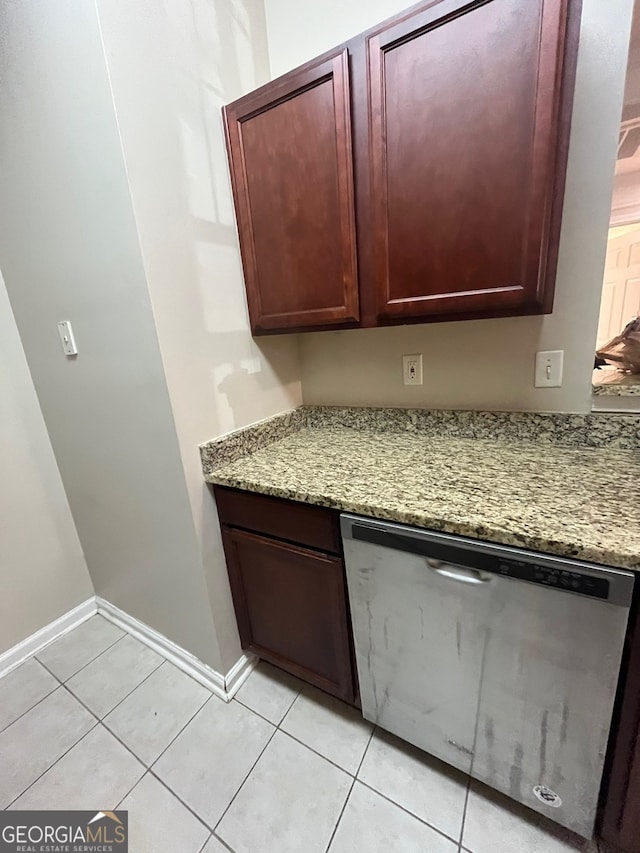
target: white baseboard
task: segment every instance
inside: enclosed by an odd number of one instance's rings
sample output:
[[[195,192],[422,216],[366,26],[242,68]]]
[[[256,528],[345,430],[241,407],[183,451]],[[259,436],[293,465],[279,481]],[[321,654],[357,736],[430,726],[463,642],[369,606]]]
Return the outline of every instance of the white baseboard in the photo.
[[[97,605],[95,595],[88,599],[0,655],[0,677],[6,674],[29,658],[60,637],[73,629],[94,615],[97,611]]]
[[[227,674],[223,675],[207,665],[190,653],[147,625],[99,596],[93,596],[0,655],[0,678],[48,645],[97,613],[144,643],[228,703],[250,674],[258,661],[254,656],[243,654]]]
[[[242,654],[238,661],[229,671],[225,677],[226,692],[228,697],[227,701],[230,701],[247,679],[257,664],[259,659],[253,655]]]
[[[242,655],[226,676],[218,672],[201,661],[193,655],[144,623],[100,597],[96,595],[97,612],[110,621],[148,646],[225,701],[229,702],[250,674],[257,662],[254,656]]]

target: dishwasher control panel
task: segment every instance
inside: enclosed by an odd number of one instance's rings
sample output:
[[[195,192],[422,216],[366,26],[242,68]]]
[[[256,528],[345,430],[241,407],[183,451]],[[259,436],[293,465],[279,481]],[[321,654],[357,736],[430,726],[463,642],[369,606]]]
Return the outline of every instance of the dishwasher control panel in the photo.
[[[498,567],[500,575],[539,584],[604,600],[609,598],[609,582],[606,578],[592,576],[557,567],[551,567],[529,562],[508,559],[499,559]]]

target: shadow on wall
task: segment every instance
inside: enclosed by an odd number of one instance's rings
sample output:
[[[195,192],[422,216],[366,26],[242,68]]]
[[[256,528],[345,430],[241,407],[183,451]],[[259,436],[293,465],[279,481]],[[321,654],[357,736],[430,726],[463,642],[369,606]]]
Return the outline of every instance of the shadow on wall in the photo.
[[[254,395],[265,396],[273,387],[275,382],[281,386],[294,387],[298,381],[298,374],[295,365],[289,356],[289,352],[283,350],[279,342],[272,339],[253,344],[263,358],[256,357],[233,364],[229,373],[217,385],[218,391],[225,396],[228,407],[233,414],[234,425],[248,424],[256,421]],[[269,367],[268,373],[262,365],[263,360]]]
[[[215,404],[215,424],[208,418],[208,434],[197,436],[198,441],[233,429],[299,403],[299,378],[297,374],[297,340],[291,337],[254,342],[250,333],[224,139],[221,107],[269,79],[267,48],[263,6],[254,0],[189,0],[190,19],[185,18],[185,3],[171,0],[167,4],[167,38],[173,63],[171,80],[174,102],[170,131],[176,173],[171,199],[167,198],[165,231],[170,238],[166,246],[159,248],[156,258],[161,276],[173,267],[175,310],[170,322],[181,326],[181,339],[189,344],[176,362],[183,375],[174,376],[177,386],[184,383],[184,371],[189,370],[191,394],[211,394]]]
[[[97,0],[144,262],[199,543],[224,672],[238,659],[240,650],[213,499],[202,481],[198,443],[296,405],[300,402],[297,338],[290,336],[255,342],[250,333],[220,107],[267,81],[270,77],[262,0],[106,0]]]

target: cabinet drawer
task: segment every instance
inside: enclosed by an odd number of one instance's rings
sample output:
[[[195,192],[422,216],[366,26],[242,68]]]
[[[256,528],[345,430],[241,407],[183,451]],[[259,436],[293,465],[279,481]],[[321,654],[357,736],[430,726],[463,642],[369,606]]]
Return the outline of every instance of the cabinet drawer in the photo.
[[[223,526],[223,541],[242,646],[322,689],[352,703],[354,698],[354,686],[343,562],[340,558],[319,553],[243,531]]]
[[[341,543],[339,525],[339,513],[335,510],[244,491],[215,486],[214,491],[219,517],[222,524],[247,529],[335,554],[341,554]]]

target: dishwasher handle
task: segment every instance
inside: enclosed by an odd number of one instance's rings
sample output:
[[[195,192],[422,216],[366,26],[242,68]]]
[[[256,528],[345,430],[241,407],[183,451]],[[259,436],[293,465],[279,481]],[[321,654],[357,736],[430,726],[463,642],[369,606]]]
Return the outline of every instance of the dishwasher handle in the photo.
[[[345,541],[351,539],[418,556],[436,562],[428,567],[454,580],[470,583],[487,583],[490,577],[541,585],[552,591],[565,594],[587,596],[615,606],[630,608],[634,590],[635,577],[632,571],[599,565],[548,554],[542,554],[523,549],[417,528],[342,514],[341,519],[342,535]]]
[[[490,574],[494,560],[490,557],[482,559],[477,553],[463,551],[449,547],[442,547],[418,537],[404,535],[364,524],[354,523],[351,531],[354,539],[413,554],[423,557],[428,568],[435,573],[450,580],[471,584],[486,584],[495,578],[495,572]],[[462,564],[455,559],[462,554],[471,559]]]
[[[349,538],[426,558],[429,568],[442,574],[446,565],[447,571],[455,572],[458,580],[460,572],[464,572],[467,578],[475,571],[474,577],[477,583],[480,574],[484,575],[492,570],[496,561],[492,556],[448,545],[442,545],[423,535],[411,535],[395,529],[387,529],[381,525],[373,525],[355,521],[351,525]]]
[[[431,570],[442,577],[455,581],[470,584],[483,584],[491,582],[495,577],[476,569],[445,562],[431,558],[426,558],[426,564]]]

